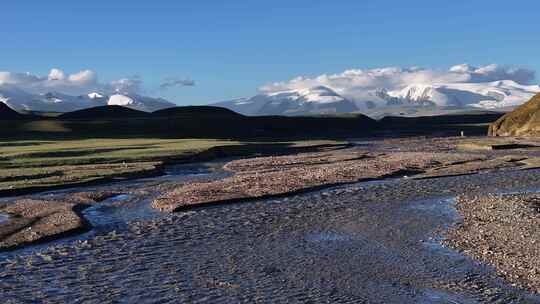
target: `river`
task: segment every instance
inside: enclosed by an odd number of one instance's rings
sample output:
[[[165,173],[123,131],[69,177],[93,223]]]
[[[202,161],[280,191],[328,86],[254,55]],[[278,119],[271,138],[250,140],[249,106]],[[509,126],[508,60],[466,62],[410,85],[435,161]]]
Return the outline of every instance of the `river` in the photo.
[[[258,302],[295,303],[540,303],[540,298],[518,289],[499,278],[492,269],[439,244],[444,230],[461,221],[453,206],[453,198],[460,193],[480,193],[521,190],[540,187],[540,170],[531,170],[420,180],[403,178],[379,182],[358,183],[297,195],[210,207],[172,214],[158,213],[148,206],[155,193],[139,200],[127,191],[85,211],[85,215],[96,228],[85,234],[1,254],[0,259],[0,301],[5,302],[73,302],[96,303],[112,302],[141,303],[248,303]],[[225,174],[214,165],[205,165],[187,170],[177,168],[164,177],[93,187],[95,191],[104,188],[129,189],[147,184],[221,178]],[[80,191],[89,188],[67,190]]]

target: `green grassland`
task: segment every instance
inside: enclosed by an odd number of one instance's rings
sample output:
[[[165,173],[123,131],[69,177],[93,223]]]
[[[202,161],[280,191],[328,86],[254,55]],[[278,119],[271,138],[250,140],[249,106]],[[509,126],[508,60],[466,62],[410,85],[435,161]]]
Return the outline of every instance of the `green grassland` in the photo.
[[[217,157],[254,154],[275,149],[282,150],[340,143],[335,141],[311,141],[262,143],[242,142],[231,140],[197,139],[160,139],[144,138],[59,140],[13,140],[0,142],[0,193],[21,193],[25,190],[39,190],[56,187],[106,181],[116,178],[130,178],[146,176],[160,173],[163,166],[169,164],[201,160],[209,160]]]
[[[129,118],[115,118],[107,117],[114,108],[107,108],[99,113],[83,112],[82,119],[64,119],[60,117],[40,117],[0,121],[0,196],[73,185],[107,181],[120,178],[129,178],[159,174],[165,165],[170,164],[214,159],[219,157],[270,154],[308,150],[320,145],[341,144],[348,138],[356,138],[405,134],[432,134],[439,131],[454,135],[461,130],[466,130],[467,135],[487,132],[487,126],[482,124],[497,119],[486,115],[404,118],[387,118],[378,122],[360,114],[305,117],[282,117],[278,116],[248,117],[218,109],[180,108],[164,111],[158,115],[150,114]]]
[[[365,133],[371,121],[367,119],[262,117],[250,118],[235,114],[201,111],[201,113],[165,114],[170,116],[150,116],[125,119],[109,118],[97,115],[83,119],[38,118],[7,121],[0,121],[0,194],[6,195],[85,183],[101,182],[119,178],[129,178],[159,174],[165,165],[183,162],[206,160],[229,156],[254,155],[258,153],[278,153],[285,150],[338,142],[346,132]]]
[[[151,139],[82,139],[80,140],[52,140],[42,141],[36,140],[8,141],[0,142],[0,191],[65,185],[90,182],[113,177],[130,176],[149,174],[156,171],[161,164],[169,158],[191,155],[219,145],[233,145],[239,142],[192,139],[169,140]]]

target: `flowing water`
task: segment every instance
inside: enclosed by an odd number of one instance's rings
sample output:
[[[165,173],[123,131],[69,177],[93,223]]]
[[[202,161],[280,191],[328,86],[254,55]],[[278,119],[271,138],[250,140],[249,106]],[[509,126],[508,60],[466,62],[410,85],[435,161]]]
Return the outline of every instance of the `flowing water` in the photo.
[[[172,214],[161,214],[149,208],[150,197],[139,199],[126,192],[85,211],[85,215],[95,227],[92,232],[45,245],[0,255],[0,301],[28,302],[99,303],[107,302],[146,303],[249,303],[257,302],[296,303],[540,303],[540,298],[512,286],[495,275],[494,270],[439,244],[442,231],[460,220],[453,207],[455,195],[465,192],[490,192],[540,186],[540,171],[530,171],[422,180],[397,179],[387,182],[359,183],[298,195],[217,206]],[[189,181],[219,177],[193,169],[194,175],[170,175],[159,180]],[[155,180],[129,182],[130,186],[155,182]]]
[[[7,222],[9,219],[9,215],[0,213],[0,224]]]

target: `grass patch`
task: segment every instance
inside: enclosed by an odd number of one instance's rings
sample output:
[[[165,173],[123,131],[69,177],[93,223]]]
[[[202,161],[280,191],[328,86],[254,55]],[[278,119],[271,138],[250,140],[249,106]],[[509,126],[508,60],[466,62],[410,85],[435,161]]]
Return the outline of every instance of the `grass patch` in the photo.
[[[84,139],[82,140],[50,141],[20,141],[0,142],[0,190],[22,189],[32,187],[44,187],[65,185],[95,181],[100,179],[143,174],[156,170],[164,163],[173,159],[178,159],[196,154],[217,146],[242,145],[236,141],[192,139],[165,140],[161,139]]]
[[[341,142],[326,140],[264,143],[244,142],[229,140],[201,139],[175,139],[127,138],[125,139],[92,139],[70,140],[50,140],[44,141],[36,140],[4,141],[0,142],[0,192],[15,192],[19,190],[39,189],[66,186],[83,183],[87,183],[116,178],[129,178],[158,173],[164,164],[188,161],[198,155],[208,158],[220,157],[232,155],[256,154],[262,147],[293,148],[302,148],[323,145],[339,144]],[[219,149],[217,153],[211,153],[213,149]]]

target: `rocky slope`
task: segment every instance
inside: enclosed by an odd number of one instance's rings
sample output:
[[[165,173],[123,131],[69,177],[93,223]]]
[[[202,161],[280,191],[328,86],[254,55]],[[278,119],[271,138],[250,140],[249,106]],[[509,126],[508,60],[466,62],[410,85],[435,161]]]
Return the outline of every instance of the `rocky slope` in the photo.
[[[490,125],[488,134],[492,136],[536,136],[540,134],[540,94],[537,94],[527,102],[499,119],[497,121]]]

